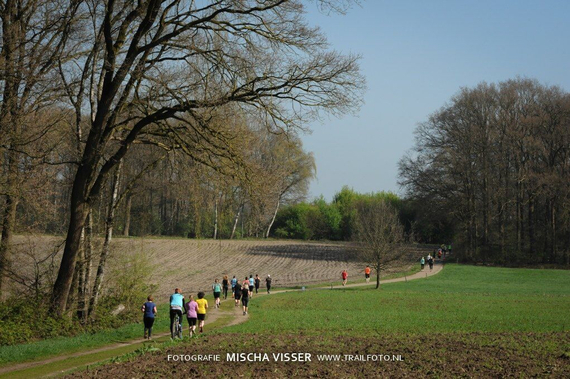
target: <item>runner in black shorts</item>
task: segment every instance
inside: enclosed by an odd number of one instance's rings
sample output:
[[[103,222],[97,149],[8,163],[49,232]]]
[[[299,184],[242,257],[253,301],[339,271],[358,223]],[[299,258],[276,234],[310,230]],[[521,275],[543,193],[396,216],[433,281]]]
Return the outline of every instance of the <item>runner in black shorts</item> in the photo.
[[[234,289],[234,294],[235,304],[236,308],[239,304],[241,297],[241,290],[239,285],[236,285]]]
[[[249,292],[249,286],[244,284],[242,287],[242,291],[241,289],[242,295],[241,300],[243,308],[243,315],[247,315],[248,313]]]
[[[258,274],[257,273],[254,280],[255,286],[255,293],[257,294],[259,289],[261,280]]]

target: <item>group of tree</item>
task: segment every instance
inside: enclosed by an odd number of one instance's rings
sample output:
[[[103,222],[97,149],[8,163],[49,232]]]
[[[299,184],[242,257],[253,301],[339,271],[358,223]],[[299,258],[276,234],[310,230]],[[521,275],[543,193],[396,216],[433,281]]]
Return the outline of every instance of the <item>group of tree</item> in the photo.
[[[0,2],[1,36],[0,69],[0,151],[2,211],[2,235],[0,247],[0,295],[12,268],[11,244],[13,231],[26,227],[57,232],[64,228],[65,242],[50,300],[51,312],[59,315],[76,310],[84,318],[96,305],[114,227],[126,234],[164,233],[192,236],[232,236],[239,233],[266,236],[282,203],[302,196],[315,167],[311,156],[303,151],[297,133],[323,112],[339,115],[357,109],[364,82],[359,73],[357,56],[346,56],[329,50],[324,35],[304,19],[304,5],[299,0],[215,0],[200,2],[188,0],[4,0]],[[337,0],[313,0],[323,12],[344,12],[352,1]],[[94,232],[104,238],[96,274],[91,268]]]
[[[534,263],[569,263],[570,249],[570,134],[570,94],[555,86],[543,85],[534,80],[520,78],[495,84],[482,83],[474,88],[464,88],[439,110],[418,126],[414,149],[400,161],[400,179],[415,212],[418,237],[430,241],[453,238],[455,250],[467,261],[488,261],[507,264]]]
[[[356,236],[358,207],[362,208],[363,204],[369,206],[374,206],[379,203],[389,204],[398,214],[398,222],[405,230],[407,235],[411,235],[412,220],[408,218],[406,203],[395,194],[390,192],[359,193],[346,186],[334,195],[330,203],[321,197],[311,202],[297,202],[283,207],[278,213],[270,235],[270,237],[309,240],[351,241]]]
[[[403,245],[415,242],[413,227],[415,221],[408,217],[414,213],[409,211],[406,203],[395,194],[390,192],[359,193],[346,186],[335,195],[329,204],[322,197],[311,202],[299,202],[287,205],[278,212],[274,226],[270,233],[273,237],[309,240],[351,241],[350,248],[355,258],[371,266],[376,275],[376,288],[379,288],[381,271],[391,262],[400,258],[405,249]]]

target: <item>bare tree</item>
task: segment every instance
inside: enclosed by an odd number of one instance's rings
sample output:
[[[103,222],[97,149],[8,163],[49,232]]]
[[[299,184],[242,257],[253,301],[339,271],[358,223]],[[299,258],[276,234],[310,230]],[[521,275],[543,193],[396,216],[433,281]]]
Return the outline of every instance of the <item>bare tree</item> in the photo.
[[[73,34],[72,29],[79,1],[17,0],[0,1],[0,165],[4,170],[6,181],[1,191],[5,198],[0,243],[0,297],[2,297],[3,284],[6,272],[11,263],[10,248],[18,204],[21,199],[20,183],[23,175],[21,167],[23,162],[41,160],[40,151],[29,151],[29,145],[43,138],[48,132],[53,124],[49,121],[40,127],[32,121],[43,112],[45,107],[54,103],[57,99],[58,81],[54,79],[53,69],[60,59],[66,59],[66,43]]]
[[[403,252],[402,245],[404,241],[404,229],[399,219],[398,212],[386,199],[366,199],[358,200],[355,205],[356,215],[354,221],[355,232],[352,239],[357,243],[358,248],[356,250],[357,257],[371,266],[376,272],[376,288],[380,287],[380,273],[388,263],[398,259],[402,256]]]
[[[91,205],[99,194],[110,173],[137,139],[152,136],[155,143],[166,143],[181,149],[191,156],[219,169],[240,162],[232,149],[231,136],[212,126],[213,110],[228,104],[236,104],[245,109],[266,114],[274,126],[283,130],[298,126],[324,109],[333,113],[343,113],[351,110],[360,103],[359,91],[363,88],[363,79],[358,75],[357,57],[345,57],[337,53],[326,51],[325,39],[316,28],[308,27],[301,18],[303,7],[299,1],[276,0],[266,1],[215,1],[207,3],[180,0],[135,2],[110,0],[91,2],[93,22],[92,44],[84,47],[92,61],[88,63],[82,56],[75,64],[79,67],[91,67],[92,75],[75,75],[83,77],[94,76],[93,83],[98,83],[95,101],[91,103],[93,117],[71,193],[70,220],[61,265],[53,292],[52,309],[60,315],[64,312],[71,286],[83,229]],[[203,158],[214,150],[223,153],[215,159]]]

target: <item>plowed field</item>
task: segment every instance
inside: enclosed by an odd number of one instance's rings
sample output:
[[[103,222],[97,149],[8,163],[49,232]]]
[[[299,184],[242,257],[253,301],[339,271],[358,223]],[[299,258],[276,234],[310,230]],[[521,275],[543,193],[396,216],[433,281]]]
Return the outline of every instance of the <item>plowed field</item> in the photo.
[[[317,283],[339,283],[341,270],[346,269],[349,274],[349,281],[362,278],[364,265],[354,259],[344,243],[321,243],[290,241],[253,241],[201,240],[156,238],[117,238],[113,240],[111,253],[109,257],[109,272],[124,265],[124,257],[142,253],[150,260],[153,270],[149,282],[159,285],[155,295],[166,296],[171,293],[175,287],[180,287],[186,293],[194,293],[200,290],[210,290],[214,279],[222,279],[223,275],[234,276],[240,280],[246,276],[259,274],[263,280],[269,273],[273,279],[273,287],[299,286]],[[29,277],[34,271],[34,259],[43,259],[49,252],[60,251],[53,260],[53,270],[58,267],[61,254],[62,238],[46,236],[25,237],[19,236],[16,240],[18,265],[16,269],[20,275]],[[403,259],[386,270],[383,275],[398,271],[406,271],[419,259],[420,251],[411,248]],[[95,255],[99,255],[101,240],[95,242]],[[92,272],[95,272],[98,259],[94,259]],[[41,264],[49,265],[50,259]]]

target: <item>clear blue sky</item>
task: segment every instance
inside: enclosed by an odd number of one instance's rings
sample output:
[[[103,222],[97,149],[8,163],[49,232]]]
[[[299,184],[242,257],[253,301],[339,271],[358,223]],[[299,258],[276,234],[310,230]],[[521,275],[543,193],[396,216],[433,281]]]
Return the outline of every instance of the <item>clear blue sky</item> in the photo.
[[[556,85],[570,91],[570,0],[496,0],[492,1],[472,0],[367,0],[354,7],[345,15],[324,15],[309,6],[307,17],[310,24],[319,26],[327,36],[332,49],[342,52],[362,55],[361,69],[366,78],[368,89],[364,96],[365,104],[356,117],[346,116],[340,119],[333,118],[311,125],[312,134],[303,136],[305,149],[314,153],[317,166],[317,179],[311,184],[310,197],[324,196],[328,201],[345,184],[359,192],[391,191],[401,193],[397,181],[397,162],[414,145],[413,132],[416,126],[441,107],[462,87],[472,87],[481,82],[495,83],[520,76],[536,79],[547,85]]]

